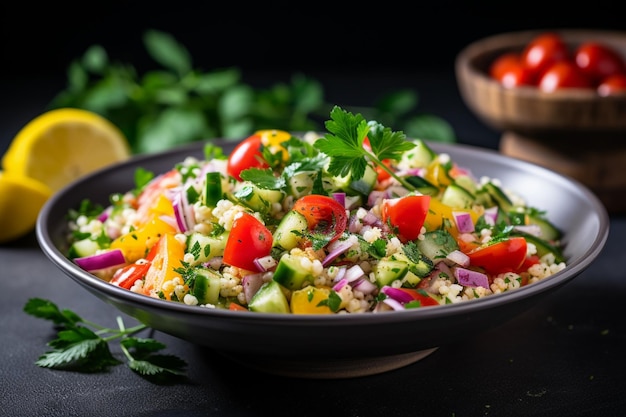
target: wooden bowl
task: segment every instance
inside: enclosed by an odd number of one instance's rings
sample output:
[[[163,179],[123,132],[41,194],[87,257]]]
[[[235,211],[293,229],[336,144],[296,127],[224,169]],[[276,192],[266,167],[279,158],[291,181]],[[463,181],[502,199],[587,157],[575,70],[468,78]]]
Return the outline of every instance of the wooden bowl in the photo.
[[[598,195],[610,212],[626,212],[626,110],[626,93],[603,97],[597,94],[593,89],[569,88],[547,93],[531,86],[506,88],[488,75],[488,69],[493,59],[506,52],[520,52],[531,39],[543,32],[556,32],[563,38],[572,51],[582,42],[596,40],[614,48],[626,58],[626,32],[579,29],[546,29],[498,34],[471,43],[458,54],[455,65],[458,86],[462,99],[478,118],[493,129],[502,132],[500,147],[501,153],[545,166],[582,182]]]

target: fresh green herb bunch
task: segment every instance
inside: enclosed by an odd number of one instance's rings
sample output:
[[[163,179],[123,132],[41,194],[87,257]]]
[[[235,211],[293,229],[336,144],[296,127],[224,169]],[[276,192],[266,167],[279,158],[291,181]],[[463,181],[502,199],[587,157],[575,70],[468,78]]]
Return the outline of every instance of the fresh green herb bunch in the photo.
[[[140,338],[133,336],[149,327],[142,324],[126,329],[121,318],[117,317],[118,329],[107,328],[83,319],[73,311],[65,309],[61,310],[55,303],[39,298],[31,298],[24,307],[24,312],[38,318],[52,321],[58,330],[57,338],[47,343],[52,349],[38,358],[36,365],[42,367],[88,373],[104,372],[111,367],[123,363],[110,352],[109,342],[118,339],[128,367],[135,372],[146,379],[156,383],[171,383],[185,377],[184,370],[187,365],[185,361],[173,355],[165,355],[156,353],[165,348],[165,345],[151,338]]]
[[[149,55],[162,69],[148,71],[140,76],[134,65],[112,62],[104,48],[96,44],[87,49],[83,56],[73,61],[68,68],[68,86],[50,101],[48,108],[73,107],[89,110],[104,116],[119,127],[125,134],[134,153],[148,153],[160,151],[191,142],[218,138],[238,140],[260,129],[282,129],[288,131],[317,131],[323,127],[323,120],[333,106],[325,102],[323,87],[318,81],[298,73],[292,75],[290,84],[278,83],[267,89],[257,89],[243,82],[241,71],[237,67],[202,71],[194,69],[190,52],[170,34],[156,30],[149,30],[144,34],[143,41]],[[416,92],[408,89],[387,94],[372,107],[357,107],[345,105],[347,109],[357,110],[369,119],[404,132],[409,136],[444,142],[456,142],[454,131],[446,121],[436,116],[414,114],[418,101]]]

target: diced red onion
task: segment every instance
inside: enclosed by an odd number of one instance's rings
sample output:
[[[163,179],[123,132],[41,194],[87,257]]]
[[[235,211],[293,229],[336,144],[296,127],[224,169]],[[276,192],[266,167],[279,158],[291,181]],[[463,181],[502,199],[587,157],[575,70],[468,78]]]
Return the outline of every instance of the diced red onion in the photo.
[[[377,216],[370,210],[365,215],[362,220],[364,224],[370,225],[374,226],[379,224],[381,221],[379,217]]]
[[[353,242],[350,238],[345,240],[339,240],[332,242],[329,246],[330,251],[323,260],[322,263],[323,266],[328,266],[332,261],[352,247]]]
[[[337,282],[344,278],[346,270],[346,267],[340,267],[339,269],[338,267],[337,273],[334,279],[334,282]]]
[[[348,282],[352,282],[361,277],[365,275],[365,273],[362,268],[358,265],[354,265],[352,266],[346,270],[345,277],[348,281]]]
[[[469,266],[470,262],[470,260],[469,256],[459,250],[454,250],[447,254],[446,258],[463,267],[465,267]]]
[[[381,288],[381,292],[382,292],[389,297],[403,304],[413,301],[413,297],[408,293],[397,288],[392,287],[388,286],[384,286]]]
[[[277,265],[277,261],[270,255],[266,256],[254,259],[253,263],[254,263],[257,268],[260,272],[265,272],[273,268]]]
[[[484,218],[486,223],[491,226],[496,224],[498,215],[498,208],[497,206],[493,206],[484,210]]]
[[[342,290],[347,284],[348,286],[348,280],[344,278],[336,282],[336,284],[332,287],[334,291],[338,292]]]
[[[360,278],[355,281],[354,281],[352,286],[353,290],[355,290],[359,291],[364,294],[370,294],[374,292],[378,287],[373,283],[366,278]]]
[[[112,250],[89,256],[77,258],[73,261],[80,267],[88,272],[100,270],[122,265],[126,263],[123,253],[120,249]]]
[[[242,279],[242,284],[245,297],[246,301],[250,301],[263,284],[264,282],[264,273],[258,273],[254,274],[245,275]]]
[[[489,288],[489,283],[487,275],[480,272],[467,269],[466,268],[456,267],[454,270],[454,274],[459,284],[466,286],[476,287],[480,287]]]
[[[369,194],[367,203],[369,207],[372,207],[376,205],[384,199],[386,195],[385,191],[378,190],[374,190]]]
[[[108,206],[98,217],[98,220],[103,223],[107,220],[111,213],[113,209],[113,207],[112,206]]]
[[[336,192],[332,194],[332,198],[340,204],[345,208],[346,206],[346,196],[345,192]]]
[[[184,216],[184,211],[182,206],[181,195],[177,194],[172,204],[177,226],[180,232],[184,233],[188,230],[186,224]]]
[[[404,305],[396,300],[392,298],[387,298],[382,301],[382,302],[389,306],[394,310],[398,311],[405,310]]]
[[[456,224],[457,228],[460,233],[470,233],[475,230],[474,223],[471,217],[470,213],[467,212],[453,211],[452,214]]]

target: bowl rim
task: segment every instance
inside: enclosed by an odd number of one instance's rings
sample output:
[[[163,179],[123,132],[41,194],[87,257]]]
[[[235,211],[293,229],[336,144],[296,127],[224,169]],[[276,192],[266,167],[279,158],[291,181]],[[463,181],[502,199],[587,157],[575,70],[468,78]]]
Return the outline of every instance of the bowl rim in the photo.
[[[276,325],[292,325],[296,323],[316,324],[321,326],[387,324],[408,322],[425,321],[435,318],[440,319],[465,313],[487,310],[514,301],[520,301],[537,294],[546,292],[577,276],[589,266],[603,249],[609,233],[609,218],[606,209],[594,194],[585,186],[577,181],[540,166],[503,155],[494,150],[463,144],[429,143],[436,152],[463,152],[471,156],[486,157],[497,157],[526,169],[538,170],[542,175],[553,176],[574,186],[581,191],[591,204],[598,219],[598,232],[589,248],[579,259],[567,264],[566,268],[545,279],[518,289],[478,299],[420,309],[414,309],[386,314],[351,314],[305,315],[233,311],[190,306],[180,303],[153,298],[112,285],[83,270],[67,258],[56,245],[50,230],[53,211],[76,187],[112,173],[118,169],[164,158],[175,158],[174,155],[186,156],[190,152],[199,152],[206,142],[201,142],[153,154],[135,156],[126,161],[98,170],[71,183],[56,193],[46,202],[41,210],[36,223],[36,238],[42,250],[54,265],[76,282],[90,291],[98,293],[118,302],[136,304],[145,309],[177,313],[191,316],[212,317],[251,323],[267,323],[268,318]],[[212,143],[234,146],[237,142],[229,141],[222,141],[218,139]]]

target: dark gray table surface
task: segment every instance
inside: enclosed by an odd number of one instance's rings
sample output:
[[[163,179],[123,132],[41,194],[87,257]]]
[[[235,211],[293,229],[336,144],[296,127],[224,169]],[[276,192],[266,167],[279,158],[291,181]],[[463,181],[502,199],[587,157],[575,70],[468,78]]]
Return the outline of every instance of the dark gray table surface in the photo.
[[[624,374],[626,367],[626,327],[625,320],[626,274],[621,263],[626,253],[622,238],[626,235],[626,218],[612,215],[610,234],[604,250],[591,267],[565,286],[542,300],[530,310],[496,328],[459,342],[439,347],[433,354],[412,365],[380,375],[342,380],[318,380],[294,379],[264,374],[238,365],[210,350],[158,332],[151,335],[167,345],[167,352],[184,358],[189,364],[187,383],[168,386],[155,385],[139,377],[123,366],[114,367],[108,374],[81,374],[40,368],[33,363],[46,349],[46,342],[55,334],[50,323],[25,314],[22,309],[30,297],[46,298],[93,321],[114,326],[118,311],[88,293],[52,265],[41,251],[33,234],[0,247],[0,415],[5,416],[259,416],[264,415],[283,416],[418,416],[622,416],[626,405]],[[355,99],[396,86],[415,88],[421,93],[421,110],[443,116],[453,124],[462,143],[497,148],[498,134],[486,128],[467,111],[459,96],[451,73],[394,77],[375,77],[353,80],[349,76],[327,80],[329,99],[350,94]],[[2,88],[13,101],[3,100],[3,115],[0,121],[0,152],[4,150],[17,129],[40,112],[52,92],[60,87],[41,81],[37,94],[32,94],[32,85],[13,83]]]

